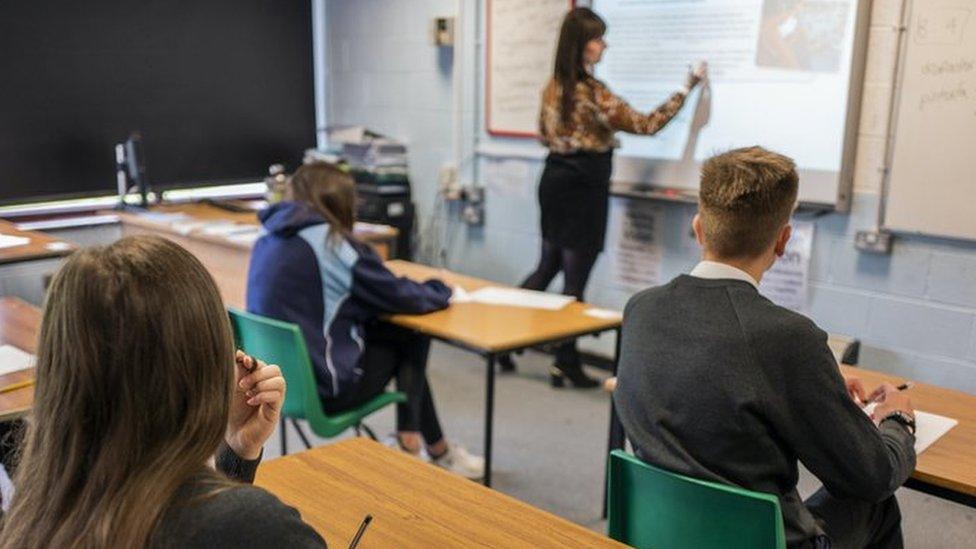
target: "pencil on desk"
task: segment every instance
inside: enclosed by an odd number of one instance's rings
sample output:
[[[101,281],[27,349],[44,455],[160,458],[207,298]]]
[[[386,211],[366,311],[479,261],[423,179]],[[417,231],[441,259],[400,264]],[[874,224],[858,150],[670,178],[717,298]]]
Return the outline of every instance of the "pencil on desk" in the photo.
[[[20,382],[11,384],[0,388],[0,394],[15,391],[27,387],[34,385],[36,380],[34,379],[30,379]]]

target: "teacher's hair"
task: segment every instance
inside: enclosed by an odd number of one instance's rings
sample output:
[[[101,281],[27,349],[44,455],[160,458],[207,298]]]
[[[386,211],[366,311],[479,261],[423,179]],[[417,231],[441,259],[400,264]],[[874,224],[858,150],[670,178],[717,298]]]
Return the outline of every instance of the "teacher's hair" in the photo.
[[[565,17],[561,27],[554,65],[554,77],[561,88],[561,118],[564,123],[568,123],[574,109],[574,98],[577,83],[591,78],[585,66],[584,55],[586,44],[591,40],[601,38],[606,33],[606,22],[589,8],[580,7],[572,9]]]
[[[156,236],[126,237],[109,246],[84,249],[73,254],[54,277],[46,302],[38,345],[34,407],[27,420],[26,441],[14,479],[15,493],[0,532],[0,547],[144,547],[150,545],[160,520],[175,501],[180,487],[193,477],[210,485],[203,498],[235,485],[207,465],[224,438],[233,390],[235,347],[227,315],[213,279],[197,259],[175,243]]]

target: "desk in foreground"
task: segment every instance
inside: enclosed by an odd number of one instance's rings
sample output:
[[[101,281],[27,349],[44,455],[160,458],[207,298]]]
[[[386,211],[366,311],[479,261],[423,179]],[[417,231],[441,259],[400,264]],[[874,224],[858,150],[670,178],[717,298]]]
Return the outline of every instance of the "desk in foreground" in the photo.
[[[500,547],[564,548],[569,547],[624,547],[609,538],[502,494],[461,478],[367,439],[357,438],[269,461],[259,468],[256,482],[299,510],[306,521],[325,537],[330,546],[345,547],[355,534],[365,515],[372,514],[374,518],[360,545],[364,549],[372,547]]]
[[[907,393],[917,409],[956,419],[959,423],[918,456],[916,470],[905,486],[976,508],[976,397],[965,393],[917,382]],[[848,366],[840,366],[844,374],[859,377],[869,391],[885,381],[897,385],[905,382],[904,378]]]

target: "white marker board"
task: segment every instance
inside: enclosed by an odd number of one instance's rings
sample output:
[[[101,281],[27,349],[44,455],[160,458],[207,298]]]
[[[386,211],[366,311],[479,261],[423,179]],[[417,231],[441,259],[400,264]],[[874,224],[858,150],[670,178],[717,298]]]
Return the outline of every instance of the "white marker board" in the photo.
[[[976,0],[913,0],[907,7],[907,31],[903,34],[900,64],[900,84],[897,94],[889,174],[886,186],[884,228],[900,232],[911,232],[965,239],[976,239]]]
[[[693,2],[669,2],[657,0],[593,0],[593,9],[608,22],[607,40],[609,47],[595,74],[635,108],[646,113],[664,101],[682,85],[689,65],[699,60],[709,61],[710,81],[691,94],[680,114],[655,136],[619,135],[621,143],[614,166],[614,182],[680,190],[697,190],[701,163],[711,155],[733,148],[759,145],[795,158],[800,174],[800,202],[846,211],[850,197],[870,3],[866,0],[701,0]]]
[[[571,0],[488,0],[487,4],[486,123],[489,134],[501,136],[532,137],[537,134],[541,93],[553,70],[554,56],[562,20],[575,3]]]

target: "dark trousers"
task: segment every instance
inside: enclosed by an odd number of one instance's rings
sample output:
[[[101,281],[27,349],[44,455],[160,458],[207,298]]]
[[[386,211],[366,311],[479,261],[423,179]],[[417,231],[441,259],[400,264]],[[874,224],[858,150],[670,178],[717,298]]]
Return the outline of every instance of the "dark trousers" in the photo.
[[[529,275],[520,286],[532,290],[546,290],[557,274],[562,270],[564,277],[563,295],[573,296],[581,302],[592,269],[600,252],[598,251],[579,250],[560,247],[547,241],[543,241],[539,262],[534,272]],[[580,359],[575,340],[559,345],[556,352],[556,362],[561,365],[575,366],[580,364]]]
[[[804,502],[806,506],[817,518],[829,538],[829,543],[820,543],[818,547],[837,549],[859,548],[872,549],[901,549],[903,545],[900,510],[895,495],[879,503],[873,503],[857,500],[836,498],[822,488]]]
[[[336,398],[323,401],[323,407],[327,413],[336,413],[361,405],[383,392],[391,379],[396,379],[397,389],[407,395],[407,401],[397,405],[397,431],[420,432],[429,446],[441,441],[443,437],[426,374],[426,368],[430,345],[429,337],[383,322],[376,322],[366,326],[365,347],[360,364],[363,374],[357,386]]]

